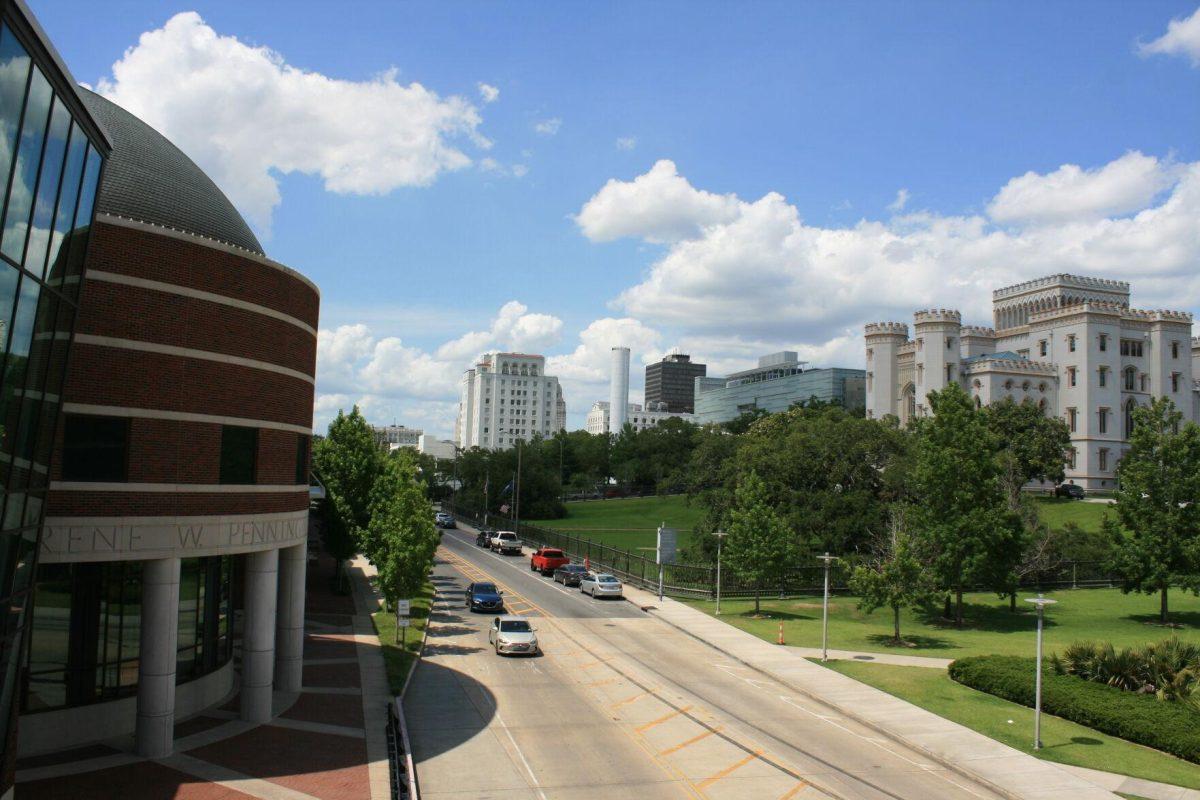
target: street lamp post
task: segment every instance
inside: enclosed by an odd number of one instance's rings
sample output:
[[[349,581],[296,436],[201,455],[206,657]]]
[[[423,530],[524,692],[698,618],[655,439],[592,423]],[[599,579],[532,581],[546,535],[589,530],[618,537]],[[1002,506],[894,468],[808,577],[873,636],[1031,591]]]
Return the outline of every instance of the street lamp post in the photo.
[[[728,535],[725,531],[716,531],[712,534],[717,537],[718,541],[717,566],[716,579],[716,615],[721,615],[721,555],[723,538]]]
[[[827,552],[822,556],[818,556],[817,559],[824,562],[824,584],[823,607],[822,642],[822,662],[827,662],[828,618],[828,608],[830,588],[830,574],[831,562],[838,560]]]
[[[1044,607],[1058,602],[1052,599],[1044,598],[1040,592],[1036,598],[1026,598],[1026,602],[1034,604],[1037,609],[1036,667],[1035,680],[1035,708],[1034,731],[1034,750],[1041,749],[1040,724],[1042,685],[1042,650]]]

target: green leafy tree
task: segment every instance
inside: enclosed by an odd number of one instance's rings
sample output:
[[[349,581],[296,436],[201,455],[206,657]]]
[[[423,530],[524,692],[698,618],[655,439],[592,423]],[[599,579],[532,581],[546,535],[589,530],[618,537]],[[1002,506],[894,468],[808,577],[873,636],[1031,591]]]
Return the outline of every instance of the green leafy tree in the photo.
[[[376,443],[374,434],[356,405],[348,416],[341,410],[329,426],[327,435],[315,443],[313,450],[314,468],[327,490],[339,497],[353,536],[366,527],[370,519],[369,506],[372,488],[382,469],[384,454]]]
[[[766,485],[756,472],[752,471],[743,477],[738,486],[730,516],[727,540],[724,547],[730,567],[742,580],[752,584],[755,592],[755,616],[760,615],[760,598],[762,587],[779,583],[795,560],[796,549],[793,535],[782,517],[772,505]]]
[[[363,541],[364,551],[376,566],[378,585],[388,607],[395,608],[395,600],[414,597],[422,588],[439,541],[439,534],[432,520],[432,507],[417,476],[416,459],[403,453],[398,453],[387,459],[372,492],[370,507],[371,516]]]
[[[1119,463],[1115,510],[1120,524],[1108,517],[1104,525],[1118,548],[1112,565],[1122,577],[1122,591],[1127,592],[1160,593],[1160,622],[1168,623],[1168,592],[1171,585],[1197,591],[1200,564],[1200,429],[1193,423],[1182,424],[1182,415],[1169,398],[1160,398],[1135,410],[1129,448]],[[1120,529],[1121,525],[1129,532],[1127,537]]]
[[[1004,595],[1011,589],[1014,572],[1024,549],[1024,533],[1020,520],[1010,508],[1000,480],[1000,467],[994,454],[998,446],[982,412],[976,409],[967,394],[956,384],[949,384],[942,392],[930,392],[928,400],[934,416],[921,419],[915,427],[917,440],[912,479],[912,500],[907,517],[919,540],[922,557],[930,563],[941,587],[955,595],[955,624],[963,625],[963,593],[968,585],[983,584]]]
[[[869,613],[882,606],[891,609],[893,614],[893,636],[890,643],[898,646],[904,644],[901,634],[901,610],[906,607],[917,609],[927,607],[934,600],[938,587],[904,523],[903,512],[898,510],[891,522],[889,531],[880,538],[873,553],[861,564],[853,569],[850,581],[851,590],[860,597],[858,607]]]
[[[1000,478],[1010,501],[1010,507],[1015,511],[1020,502],[1022,486],[1034,480],[1062,482],[1067,450],[1070,446],[1070,432],[1065,421],[1056,417],[1048,417],[1041,408],[1029,401],[1017,403],[1008,397],[985,407],[983,413],[989,430],[992,434],[1001,468]]]
[[[340,591],[344,586],[344,563],[355,555],[358,550],[358,545],[351,522],[348,508],[340,496],[334,491],[327,489],[325,501],[322,506],[323,512],[322,539],[325,551],[335,560],[335,583]]]

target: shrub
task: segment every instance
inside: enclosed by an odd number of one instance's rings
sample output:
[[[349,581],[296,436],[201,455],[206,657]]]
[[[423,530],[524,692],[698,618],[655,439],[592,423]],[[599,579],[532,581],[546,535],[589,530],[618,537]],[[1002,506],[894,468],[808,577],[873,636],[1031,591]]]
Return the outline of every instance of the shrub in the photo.
[[[1191,701],[1191,697],[1198,687],[1195,675],[1200,672],[1200,646],[1172,638],[1138,648],[1125,648],[1117,652],[1110,643],[1076,642],[1066,648],[1061,656],[1056,654],[1049,660],[1056,674],[1066,674],[1132,691],[1157,694],[1159,699]]]
[[[1153,695],[1130,692],[1066,674],[1057,674],[1047,667],[1043,674],[1042,707],[1046,712],[1114,736],[1157,749],[1200,764],[1200,714],[1188,704],[1159,702]],[[952,663],[948,671],[952,679],[965,685],[1031,707],[1035,704],[1034,658],[992,655],[963,658]]]

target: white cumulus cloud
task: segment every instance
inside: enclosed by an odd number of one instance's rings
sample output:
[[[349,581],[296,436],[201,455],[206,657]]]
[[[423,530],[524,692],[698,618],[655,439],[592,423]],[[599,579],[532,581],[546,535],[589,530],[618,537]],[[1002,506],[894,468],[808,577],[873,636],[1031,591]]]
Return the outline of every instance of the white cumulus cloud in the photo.
[[[537,121],[534,125],[534,131],[538,134],[544,136],[555,136],[560,129],[562,122],[561,118],[554,117]]]
[[[440,174],[469,166],[473,159],[461,148],[464,141],[485,150],[491,143],[478,132],[482,119],[473,104],[458,96],[442,97],[418,82],[401,83],[394,68],[362,82],[338,79],[288,64],[282,55],[264,46],[251,46],[232,36],[220,35],[194,11],[174,15],[162,28],[145,32],[112,68],[112,76],[100,80],[97,91],[154,126],[200,164],[255,226],[268,230],[274,207],[281,201],[276,174],[300,173],[319,177],[331,193],[384,194],[400,187],[430,185]]]
[[[888,210],[895,212],[902,211],[906,206],[910,198],[910,194],[906,188],[899,189],[893,202],[887,206]]]
[[[1193,67],[1200,67],[1200,6],[1190,16],[1179,19],[1172,19],[1168,24],[1167,31],[1160,37],[1150,42],[1139,45],[1139,53],[1144,56],[1155,55],[1175,55],[1189,57]]]
[[[998,222],[1044,223],[1055,224],[1081,219],[1085,220],[1124,214],[1142,209],[1157,195],[1174,184],[1177,171],[1175,165],[1137,151],[1132,151],[1109,163],[1095,169],[1085,169],[1073,164],[1065,164],[1047,175],[1030,172],[1010,180],[988,204],[988,214]]]
[[[639,282],[622,292],[614,304],[631,318],[648,321],[681,337],[679,343],[700,358],[727,359],[749,355],[724,342],[745,341],[767,349],[796,349],[816,363],[858,354],[847,366],[861,365],[861,324],[877,319],[910,319],[914,309],[935,305],[959,308],[970,322],[989,322],[991,290],[1018,281],[1060,272],[1132,280],[1135,304],[1186,309],[1200,307],[1200,161],[1180,165],[1131,152],[1093,169],[1070,164],[1047,174],[1016,177],[996,193],[986,215],[945,215],[926,211],[895,215],[883,222],[864,219],[849,227],[823,227],[804,223],[796,207],[774,191],[752,202],[695,189],[666,161],[632,181],[610,181],[585,204],[576,219],[583,234],[598,242],[624,236],[670,245]],[[714,347],[708,354],[687,344],[701,340]]]
[[[638,141],[636,137],[632,136],[628,136],[624,137],[619,137],[616,141],[616,146],[618,149],[627,151],[635,149]]]
[[[500,94],[500,90],[496,87],[480,81],[478,88],[482,101],[486,104],[492,103],[499,99]]]
[[[696,189],[678,173],[675,162],[661,159],[646,173],[630,181],[611,179],[583,206],[575,220],[585,236],[594,241],[608,241],[624,237],[642,238],[655,243],[673,242],[697,236],[707,227],[731,222],[740,216],[742,205],[733,194],[720,195]]]

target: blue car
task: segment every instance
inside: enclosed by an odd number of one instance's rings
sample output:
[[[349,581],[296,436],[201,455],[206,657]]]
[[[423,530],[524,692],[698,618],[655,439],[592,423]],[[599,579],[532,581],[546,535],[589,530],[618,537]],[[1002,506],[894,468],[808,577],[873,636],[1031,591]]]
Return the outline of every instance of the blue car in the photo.
[[[466,591],[466,605],[471,612],[480,611],[495,612],[502,611],[504,606],[502,594],[493,583],[477,582],[468,585]]]

